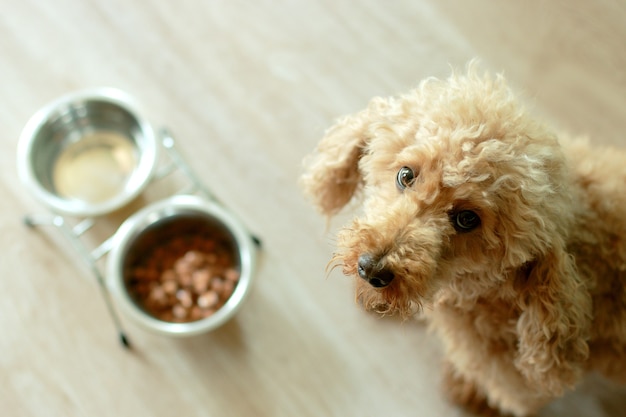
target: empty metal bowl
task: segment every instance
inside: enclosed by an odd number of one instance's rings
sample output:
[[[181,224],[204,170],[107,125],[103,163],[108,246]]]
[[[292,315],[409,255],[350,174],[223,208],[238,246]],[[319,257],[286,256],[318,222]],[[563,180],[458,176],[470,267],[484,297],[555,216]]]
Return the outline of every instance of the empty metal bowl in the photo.
[[[190,336],[210,331],[222,325],[237,312],[249,292],[256,260],[256,248],[251,235],[233,215],[221,206],[196,195],[177,195],[148,206],[128,218],[114,234],[107,262],[107,284],[113,296],[125,314],[147,329],[170,336]],[[208,257],[221,257],[220,252],[227,253],[230,258],[228,267],[237,271],[238,280],[227,298],[206,316],[188,317],[194,309],[201,310],[200,293],[190,296],[187,288],[198,284],[177,282],[171,290],[163,290],[168,275],[177,264],[173,260],[198,249],[198,244],[206,249],[199,249]],[[165,312],[158,315],[148,307],[147,300],[148,294],[159,292],[158,301],[165,304]],[[181,308],[181,315],[176,319],[166,318],[170,308]],[[180,307],[186,303],[187,310]]]
[[[40,201],[56,212],[78,216],[92,217],[111,212],[127,204],[139,194],[150,179],[157,160],[157,143],[153,129],[126,93],[112,88],[100,88],[67,95],[47,105],[32,116],[21,133],[18,146],[18,171],[21,181]]]

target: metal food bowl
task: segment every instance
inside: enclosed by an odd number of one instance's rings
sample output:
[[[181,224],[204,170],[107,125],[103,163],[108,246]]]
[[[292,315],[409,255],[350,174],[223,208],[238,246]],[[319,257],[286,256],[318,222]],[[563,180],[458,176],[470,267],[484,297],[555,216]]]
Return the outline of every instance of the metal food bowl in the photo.
[[[107,260],[107,284],[114,298],[125,313],[137,323],[150,330],[170,336],[190,336],[210,331],[220,326],[230,319],[241,306],[250,289],[256,257],[253,238],[234,216],[218,204],[201,197],[193,195],[177,195],[145,207],[130,217],[124,222],[113,236],[112,247]],[[216,233],[220,235],[221,245],[233,252],[233,262],[239,273],[238,282],[227,300],[209,316],[191,321],[173,322],[156,316],[147,310],[135,291],[131,290],[131,279],[135,279],[132,271],[140,264],[147,262],[155,255],[155,248],[175,238],[192,239]],[[160,265],[165,262],[157,254],[153,264]],[[161,270],[152,279],[159,280],[163,271]]]
[[[153,129],[139,112],[129,96],[123,92],[112,88],[101,88],[71,94],[56,100],[35,113],[25,126],[19,139],[17,160],[19,176],[27,188],[43,203],[55,212],[77,216],[92,217],[108,213],[122,207],[140,194],[152,175],[157,159],[157,143]]]

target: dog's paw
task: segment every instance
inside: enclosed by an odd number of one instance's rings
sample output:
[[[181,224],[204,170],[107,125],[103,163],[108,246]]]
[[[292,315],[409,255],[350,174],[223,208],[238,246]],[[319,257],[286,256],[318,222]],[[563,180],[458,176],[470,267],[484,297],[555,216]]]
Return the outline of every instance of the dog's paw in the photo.
[[[476,384],[468,380],[458,373],[450,363],[444,363],[443,388],[445,394],[451,402],[458,404],[474,414],[485,417],[505,417],[511,415],[504,414],[499,410],[490,406],[488,402],[487,397]]]
[[[573,389],[582,377],[582,369],[571,366],[567,363],[556,364],[549,361],[540,362],[538,361],[528,361],[526,362],[518,360],[516,366],[527,381],[527,385],[536,391],[556,398],[561,396],[569,389]]]

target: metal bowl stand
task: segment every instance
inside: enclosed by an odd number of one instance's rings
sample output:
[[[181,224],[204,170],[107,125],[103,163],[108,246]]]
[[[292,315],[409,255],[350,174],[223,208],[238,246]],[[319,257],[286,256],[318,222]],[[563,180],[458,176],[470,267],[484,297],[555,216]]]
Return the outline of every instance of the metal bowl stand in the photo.
[[[131,345],[122,326],[121,321],[112,301],[105,281],[105,277],[98,265],[98,261],[104,257],[111,249],[114,233],[103,241],[93,249],[89,248],[81,238],[95,225],[99,217],[86,217],[73,226],[68,221],[66,217],[57,213],[48,213],[44,214],[28,214],[23,217],[24,224],[30,228],[41,226],[55,226],[69,242],[78,255],[83,259],[95,277],[109,314],[117,331],[120,342],[125,348],[130,349]],[[218,200],[201,182],[175,146],[175,141],[168,129],[164,128],[159,131],[160,143],[168,159],[162,166],[157,167],[146,187],[151,183],[168,176],[176,171],[180,171],[189,180],[189,185],[181,190],[172,194],[198,194],[206,199],[219,204]],[[261,240],[252,233],[251,238],[257,247],[261,247]]]

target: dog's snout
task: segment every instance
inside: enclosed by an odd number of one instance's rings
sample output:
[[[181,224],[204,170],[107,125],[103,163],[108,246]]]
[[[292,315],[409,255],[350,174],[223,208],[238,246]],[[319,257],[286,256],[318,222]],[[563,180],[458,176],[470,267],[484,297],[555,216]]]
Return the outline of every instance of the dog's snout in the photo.
[[[384,268],[379,271],[373,276],[369,277],[368,282],[374,287],[380,288],[388,286],[394,278],[393,272],[388,269]]]
[[[381,267],[379,261],[369,254],[362,254],[358,260],[358,273],[360,277],[367,281],[374,287],[380,288],[388,286],[394,278],[394,275],[392,271],[385,267]]]
[[[371,255],[367,254],[362,254],[358,260],[358,273],[361,278],[366,279],[371,275],[377,263]]]

